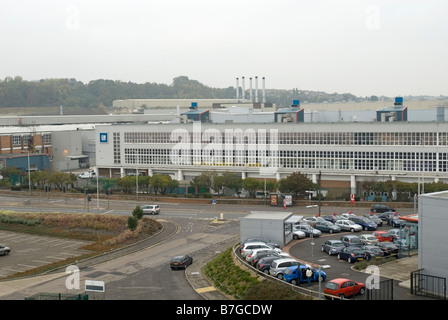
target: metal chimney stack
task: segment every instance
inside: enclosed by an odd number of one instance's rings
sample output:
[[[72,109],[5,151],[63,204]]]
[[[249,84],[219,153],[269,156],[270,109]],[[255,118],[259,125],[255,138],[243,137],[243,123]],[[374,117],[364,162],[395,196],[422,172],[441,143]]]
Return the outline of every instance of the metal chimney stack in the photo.
[[[249,91],[250,95],[250,103],[253,103],[253,99],[252,88],[252,77],[250,77],[250,93]]]
[[[258,103],[258,76],[255,76],[255,103]]]
[[[239,101],[239,78],[236,78],[236,99],[238,103]]]
[[[264,103],[266,102],[265,89],[265,77],[263,77],[262,80],[262,102]]]
[[[245,78],[243,75],[242,80],[242,103],[245,103]]]

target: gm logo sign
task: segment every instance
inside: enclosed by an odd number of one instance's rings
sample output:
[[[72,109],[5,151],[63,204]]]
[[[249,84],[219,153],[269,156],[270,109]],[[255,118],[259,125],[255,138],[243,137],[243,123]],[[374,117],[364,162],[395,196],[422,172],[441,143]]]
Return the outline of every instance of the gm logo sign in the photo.
[[[108,141],[108,134],[106,133],[100,133],[99,139],[100,137],[100,143],[107,143]]]

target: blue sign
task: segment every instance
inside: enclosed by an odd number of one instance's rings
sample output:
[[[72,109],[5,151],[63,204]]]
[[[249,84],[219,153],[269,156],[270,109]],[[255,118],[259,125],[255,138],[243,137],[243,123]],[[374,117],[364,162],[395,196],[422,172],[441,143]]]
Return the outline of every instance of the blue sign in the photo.
[[[100,133],[100,143],[107,143],[108,141],[108,134],[106,133]]]

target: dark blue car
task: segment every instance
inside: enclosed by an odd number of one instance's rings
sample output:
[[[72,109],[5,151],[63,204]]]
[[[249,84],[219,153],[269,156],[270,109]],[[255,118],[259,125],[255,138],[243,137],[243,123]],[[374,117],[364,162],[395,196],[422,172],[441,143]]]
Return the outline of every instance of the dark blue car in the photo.
[[[350,246],[346,247],[339,252],[338,255],[338,259],[341,260],[346,260],[350,263],[353,263],[358,261],[367,260],[368,258],[366,252],[362,249],[358,247],[354,247]]]
[[[350,221],[351,220],[357,224],[361,225],[364,231],[373,231],[377,229],[378,225],[371,220],[365,217],[361,217],[357,216],[355,217],[350,217]]]

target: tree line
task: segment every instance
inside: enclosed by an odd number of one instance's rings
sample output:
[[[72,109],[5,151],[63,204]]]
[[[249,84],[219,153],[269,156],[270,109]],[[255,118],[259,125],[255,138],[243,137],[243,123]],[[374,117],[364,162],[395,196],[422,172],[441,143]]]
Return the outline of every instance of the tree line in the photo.
[[[148,82],[141,84],[116,80],[99,79],[84,83],[73,78],[67,79],[43,79],[35,81],[28,81],[19,76],[14,77],[7,77],[0,81],[0,108],[15,108],[64,107],[64,112],[70,113],[70,107],[78,107],[91,110],[96,109],[101,112],[105,112],[103,108],[112,106],[114,100],[128,99],[232,99],[236,97],[235,87],[231,86],[224,88],[214,88],[205,85],[196,80],[190,79],[186,76],[179,76],[174,78],[172,84],[163,84]],[[297,99],[310,102],[337,101],[356,99],[354,95],[346,93],[342,94],[329,94],[317,91],[305,91],[294,88],[290,90],[266,89],[267,102],[275,103],[279,107],[291,106],[293,100]],[[246,91],[246,96],[250,95]]]

